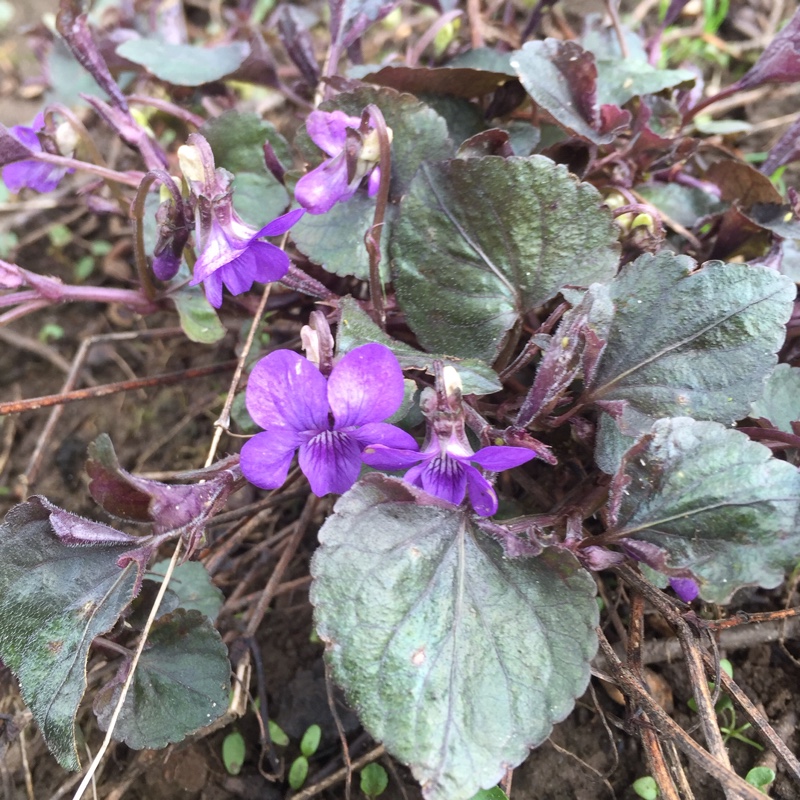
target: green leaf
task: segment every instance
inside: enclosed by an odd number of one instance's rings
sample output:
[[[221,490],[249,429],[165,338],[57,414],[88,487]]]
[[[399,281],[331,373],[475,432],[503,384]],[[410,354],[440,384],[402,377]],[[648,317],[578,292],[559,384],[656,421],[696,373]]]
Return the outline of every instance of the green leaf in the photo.
[[[388,785],[388,775],[383,767],[376,763],[371,763],[364,767],[360,774],[360,787],[362,792],[370,798],[378,797],[385,791]]]
[[[637,186],[636,190],[643,198],[665,214],[671,219],[688,228],[692,229],[705,217],[725,209],[726,205],[712,195],[699,188],[691,186],[686,186],[676,183],[650,183]]]
[[[448,136],[447,122],[431,108],[410,95],[401,93],[389,88],[377,88],[365,86],[354,91],[340,94],[335,99],[322,104],[322,110],[329,111],[339,109],[352,116],[359,116],[367,105],[373,103],[379,107],[384,116],[387,126],[393,130],[392,153],[392,178],[390,196],[393,200],[399,199],[406,191],[420,164],[425,160],[439,160],[451,157],[454,153],[454,147]]]
[[[295,791],[299,790],[304,784],[308,774],[309,766],[308,759],[304,756],[299,756],[292,764],[289,771],[288,780],[290,787]]]
[[[575,42],[549,39],[542,41],[528,42],[512,54],[511,65],[516,71],[524,88],[537,104],[546,111],[565,129],[597,145],[606,144],[614,140],[614,133],[602,133],[598,130],[600,119],[596,98],[597,69],[593,55]]]
[[[231,775],[238,775],[241,771],[246,755],[246,745],[245,740],[241,733],[237,731],[233,731],[224,738],[222,746],[222,759],[227,772]]]
[[[772,589],[783,581],[785,566],[796,561],[800,546],[798,511],[800,504],[800,476],[794,466],[772,457],[769,448],[750,440],[743,434],[715,422],[701,422],[686,418],[660,419],[640,442],[627,453],[613,483],[611,507],[616,516],[612,531],[618,538],[633,537],[655,545],[668,554],[668,568],[690,570],[699,579],[701,595],[711,602],[726,602],[737,589],[750,584]]]
[[[506,337],[525,314],[555,296],[565,284],[584,285],[612,278],[618,260],[617,233],[597,191],[590,184],[580,183],[563,167],[540,155],[524,158],[489,157],[424,164],[403,200],[390,245],[393,272],[398,298],[411,326],[426,349],[492,361],[498,356]]]
[[[756,787],[766,794],[768,787],[776,780],[776,774],[770,767],[758,766],[750,769],[745,778],[746,782]]]
[[[645,776],[638,779],[632,784],[633,791],[643,800],[657,800],[659,793],[656,781],[650,776]]]
[[[602,104],[612,104],[621,106],[632,98],[646,94],[653,94],[680,84],[695,81],[697,76],[692,71],[685,69],[657,69],[645,61],[627,58],[611,60],[597,60],[598,79],[597,88],[598,92],[597,103]]]
[[[176,594],[180,601],[180,607],[186,610],[197,610],[214,622],[223,604],[224,598],[222,593],[212,582],[209,574],[202,562],[188,561],[175,567],[169,585],[170,590]],[[148,571],[147,577],[157,583],[161,583],[171,559],[165,559],[154,564]]]
[[[346,202],[338,203],[326,214],[306,214],[292,227],[292,238],[300,251],[329,272],[343,277],[352,276],[362,280],[369,280],[369,259],[365,244],[365,236],[373,224],[376,203],[374,198],[369,198],[365,192],[360,192]],[[386,210],[385,223],[381,232],[381,256],[380,267],[381,279],[383,283],[389,282],[388,243],[392,222],[396,214],[396,207],[389,205]]]
[[[222,79],[234,72],[242,65],[250,53],[250,46],[245,42],[236,42],[215,47],[208,47],[180,44],[172,44],[156,39],[130,39],[117,46],[116,52],[119,56],[143,67],[160,80],[180,86],[198,86]]]
[[[756,418],[762,417],[767,419],[777,428],[789,433],[793,433],[791,422],[800,420],[800,368],[793,367],[788,364],[778,364],[768,378],[762,396],[753,403],[749,415]]]
[[[301,752],[306,758],[310,758],[318,749],[321,738],[321,729],[319,725],[313,724],[308,727],[303,736],[300,743],[300,748]]]
[[[282,165],[289,170],[293,165],[293,158],[289,144],[273,125],[256,114],[233,111],[228,111],[206,122],[201,131],[211,146],[217,166],[223,166],[235,175],[241,172],[261,173],[266,171],[263,150],[264,143],[269,142]]]
[[[383,344],[393,351],[403,369],[414,369],[423,370],[433,377],[434,373],[433,361],[438,360],[457,369],[462,380],[462,389],[464,394],[486,395],[500,390],[502,386],[494,370],[488,365],[475,359],[461,359],[439,354],[430,354],[419,351],[408,345],[393,339],[380,329],[377,325],[352,297],[347,296],[340,301],[341,318],[337,334],[337,353],[342,355],[363,344],[374,342]]]
[[[204,293],[202,286],[191,286],[184,284],[170,295],[178,311],[181,327],[189,340],[204,344],[211,344],[215,343],[224,337],[226,332],[224,327],[219,320],[216,310],[210,305]],[[184,264],[174,280],[181,280],[181,276],[189,275]]]
[[[55,508],[36,497],[10,511],[0,529],[0,657],[18,679],[24,701],[30,709],[51,752],[65,769],[80,769],[74,727],[77,709],[86,688],[86,662],[92,639],[110,630],[133,597],[137,571],[133,560],[121,569],[117,562],[135,547],[137,539],[57,510],[61,517],[56,524],[61,526],[64,519],[100,533],[107,532],[107,539],[91,545],[56,533],[50,517]]]
[[[622,432],[632,436],[647,430],[653,419],[674,416],[688,416],[728,423],[748,415],[751,403],[762,394],[764,380],[772,369],[785,336],[785,324],[791,313],[796,290],[793,282],[770,269],[711,261],[698,270],[693,259],[663,251],[655,255],[644,254],[623,269],[609,287],[598,287],[614,301],[614,319],[597,334],[608,342],[589,381],[587,400],[627,403],[621,423]]]
[[[234,175],[233,192],[234,209],[247,223],[260,228],[284,212],[289,205],[290,199],[286,189],[265,166],[263,147],[265,142],[269,142],[279,160],[285,168],[292,168],[293,162],[291,150],[287,142],[274,126],[254,114],[230,111],[206,123],[201,130],[212,148],[216,165],[226,169]]]
[[[115,740],[124,742],[133,749],[158,749],[182,740],[188,735],[210,724],[227,711],[230,683],[230,666],[226,646],[208,618],[199,611],[179,609],[156,620],[153,625],[114,730]],[[106,730],[131,664],[126,662],[114,678],[97,693],[93,706],[102,730]]]
[[[324,641],[335,680],[342,685],[367,730],[399,760],[410,765],[428,800],[468,800],[480,787],[490,787],[548,736],[554,723],[565,718],[588,683],[590,661],[596,649],[595,627],[598,615],[594,582],[568,552],[548,550],[535,559],[506,559],[500,546],[475,527],[474,518],[463,510],[438,501],[433,505],[419,505],[412,489],[400,481],[373,473],[342,497],[320,532],[320,544],[312,563],[312,593],[318,632]]]
[[[290,741],[288,736],[276,722],[270,719],[268,723],[269,726],[270,738],[273,743],[278,746],[288,746]]]
[[[483,788],[473,796],[472,800],[508,800],[508,796],[506,794],[498,785],[487,790]]]

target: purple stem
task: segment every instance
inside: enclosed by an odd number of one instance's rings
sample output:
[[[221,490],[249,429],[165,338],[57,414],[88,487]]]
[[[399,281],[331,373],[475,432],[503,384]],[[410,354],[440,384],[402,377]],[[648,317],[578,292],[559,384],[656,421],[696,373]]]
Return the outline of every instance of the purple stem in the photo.
[[[120,172],[94,164],[75,159],[44,152],[31,153],[31,158],[65,168],[85,171],[96,175],[106,180],[124,184],[135,188],[139,186],[144,173],[136,171]]]

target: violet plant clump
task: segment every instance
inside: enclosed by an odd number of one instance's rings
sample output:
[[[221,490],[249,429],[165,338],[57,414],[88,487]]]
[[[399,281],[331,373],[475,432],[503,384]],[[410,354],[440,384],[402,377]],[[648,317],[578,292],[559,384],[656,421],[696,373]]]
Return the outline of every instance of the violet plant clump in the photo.
[[[697,65],[660,66],[662,29],[649,17],[650,36],[597,16],[582,20],[571,39],[541,37],[542,3],[528,15],[512,4],[470,6],[468,34],[453,23],[461,9],[409,18],[408,35],[391,42],[371,28],[398,4],[331,0],[329,23],[279,1],[269,36],[252,3],[230,2],[214,36],[195,26],[190,44],[180,3],[167,16],[146,4],[123,4],[112,27],[98,28],[76,0],[59,0],[58,33],[104,94],[88,94],[87,139],[78,154],[57,152],[41,128],[54,112],[81,129],[57,80],[33,126],[0,127],[0,164],[7,187],[48,192],[71,170],[80,202],[130,250],[130,268],[77,281],[53,259],[37,271],[24,247],[0,262],[0,326],[72,302],[124,306],[136,322],[111,341],[186,333],[180,352],[190,368],[161,376],[166,385],[236,369],[233,381],[214,383],[213,434],[201,393],[191,406],[192,430],[208,432],[209,449],[170,483],[126,471],[105,435],[89,447],[89,494],[115,522],[93,522],[36,495],[12,507],[0,529],[0,658],[14,675],[48,746],[64,769],[81,769],[76,730],[89,675],[113,675],[94,695],[92,710],[108,736],[137,750],[177,743],[227,714],[231,684],[227,643],[243,637],[261,647],[263,616],[284,568],[314,539],[309,598],[329,669],[370,735],[413,772],[427,800],[466,800],[499,782],[568,715],[595,672],[627,676],[600,624],[596,587],[610,572],[633,631],[643,622],[644,597],[682,632],[705,625],[681,603],[730,603],[741,588],[775,589],[800,559],[800,354],[798,149],[788,130],[758,168],[738,155],[748,142],[709,140],[697,113],[742,88],[800,81],[799,11],[740,79],[713,95]],[[184,435],[186,416],[143,413],[138,393],[129,392],[117,432],[128,458],[142,439]],[[262,565],[249,559],[263,528],[292,531],[257,603],[240,596]],[[245,711],[252,654],[239,659],[229,720]],[[705,733],[727,793],[750,791],[714,747],[713,721]],[[164,607],[147,622],[169,555],[179,562]],[[652,722],[663,712],[635,690],[638,674],[622,684]],[[219,517],[231,495],[247,486],[245,505]],[[700,746],[676,726],[671,735],[691,755]],[[520,38],[494,45],[486,31],[513,30]],[[35,399],[0,405],[9,414],[39,407]],[[215,583],[240,586],[227,605]],[[125,143],[124,157],[107,147],[110,137]],[[131,380],[97,394],[141,386]],[[121,58],[128,84],[116,83]]]

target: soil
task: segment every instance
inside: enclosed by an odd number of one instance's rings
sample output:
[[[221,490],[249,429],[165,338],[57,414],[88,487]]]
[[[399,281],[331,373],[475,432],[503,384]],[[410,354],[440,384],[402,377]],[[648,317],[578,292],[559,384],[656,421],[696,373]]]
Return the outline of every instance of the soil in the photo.
[[[0,512],[4,513],[26,493],[40,494],[78,514],[104,519],[89,498],[83,466],[87,445],[102,432],[109,432],[124,468],[161,475],[203,464],[230,376],[218,375],[177,385],[69,404],[46,442],[40,471],[27,488],[20,481],[42,436],[49,413],[46,409],[0,420]],[[648,772],[636,732],[637,725],[595,679],[572,713],[512,776],[513,800],[631,800],[631,783]],[[249,751],[240,775],[228,775],[221,759],[221,743],[228,730],[160,751],[135,752],[123,745],[114,746],[98,779],[98,797],[116,800],[226,800],[230,798],[265,800],[287,796],[286,781],[270,780],[268,760],[259,761],[259,727],[252,711],[233,726],[244,735]],[[283,770],[298,753],[297,743],[309,724],[321,725],[323,741],[310,766],[309,785],[342,766],[340,740],[329,705],[321,645],[313,640],[312,610],[304,586],[277,596],[257,635],[270,714],[290,737],[292,744],[281,753]],[[175,316],[167,312],[142,319],[114,306],[57,306],[14,322],[11,338],[0,338],[0,401],[59,393],[65,380],[64,362],[70,365],[83,341],[90,336],[148,331],[175,325]],[[102,342],[95,346],[80,373],[81,387],[229,361],[234,358],[247,313],[231,307],[223,320],[229,333],[223,341],[211,347],[191,343],[181,336],[163,339]],[[26,719],[16,685],[8,670],[0,668],[0,714],[10,716],[4,730],[0,715],[0,787],[6,800],[43,800],[71,796],[76,781],[51,758],[36,727]],[[732,660],[736,682],[781,730],[792,752],[799,751],[794,721],[800,718],[799,643],[757,643],[758,633],[749,647],[720,653]],[[262,546],[296,519],[303,501],[288,491],[286,500],[264,517],[213,573],[226,596],[259,592],[273,568],[280,548]],[[13,254],[19,263],[73,280],[71,264],[87,250],[81,242],[96,236],[125,244],[115,220],[70,219],[69,224],[80,236],[64,251],[47,244],[47,231],[70,216],[71,211],[56,209],[17,218],[16,231],[30,243]],[[674,706],[673,718],[687,730],[697,721],[687,704],[691,693],[684,665],[679,662],[652,666],[663,680],[661,703]],[[798,599],[784,590],[742,592],[725,612],[777,610]],[[420,800],[421,794],[409,771],[385,756],[380,760],[391,776],[386,800]],[[355,759],[375,746],[337,696],[337,713]],[[796,96],[765,94],[766,102],[746,111],[752,121],[771,119],[796,111]],[[305,577],[322,514],[319,510],[283,580]],[[13,123],[30,119],[40,102],[6,94],[0,105],[0,122]],[[241,608],[221,616],[220,627],[234,659],[241,651]],[[733,740],[729,748],[735,770],[742,776],[763,757],[753,746]],[[714,780],[690,766],[686,769],[698,800],[714,800],[725,797]],[[95,753],[103,737],[86,702],[77,717],[89,751]],[[107,259],[89,280],[101,282],[107,274],[132,278],[124,246],[117,259]],[[55,9],[55,0],[16,4],[19,24],[36,23],[42,11]],[[240,520],[212,528],[203,558],[209,561]],[[781,800],[798,800],[800,793],[778,767],[778,778],[770,795]],[[262,497],[252,489],[234,496],[229,507],[243,514]],[[288,323],[271,334],[288,340],[299,331],[289,304]],[[102,655],[93,656],[89,691],[104,676]],[[646,636],[658,639],[666,635],[664,623],[649,615]],[[784,128],[777,128],[746,144],[748,149],[766,147]],[[52,324],[63,330],[63,336],[43,345],[41,333]],[[342,782],[318,795],[333,800],[345,797]],[[225,437],[221,450],[236,453],[239,440]],[[608,596],[614,597],[614,583],[602,575]],[[705,608],[709,617],[722,616],[721,609]],[[622,596],[619,611],[624,617],[626,598]],[[15,723],[24,729],[15,736]]]

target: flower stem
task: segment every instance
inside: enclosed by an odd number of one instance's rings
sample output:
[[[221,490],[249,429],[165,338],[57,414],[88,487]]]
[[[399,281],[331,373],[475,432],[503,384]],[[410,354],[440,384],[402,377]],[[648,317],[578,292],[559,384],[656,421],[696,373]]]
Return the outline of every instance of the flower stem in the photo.
[[[31,158],[58,166],[92,173],[104,179],[137,188],[141,180],[143,173],[137,171],[121,172],[80,160],[43,152],[32,154]]]

